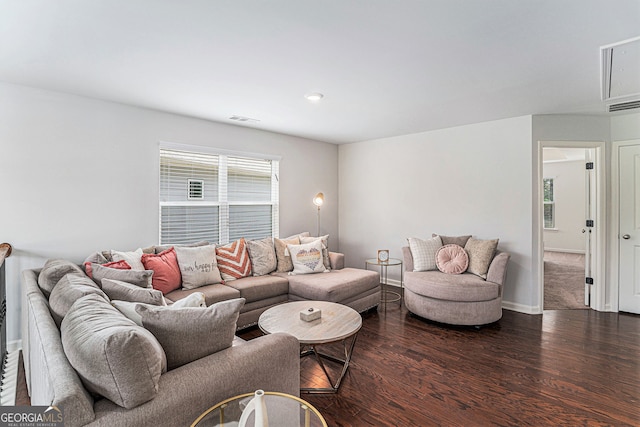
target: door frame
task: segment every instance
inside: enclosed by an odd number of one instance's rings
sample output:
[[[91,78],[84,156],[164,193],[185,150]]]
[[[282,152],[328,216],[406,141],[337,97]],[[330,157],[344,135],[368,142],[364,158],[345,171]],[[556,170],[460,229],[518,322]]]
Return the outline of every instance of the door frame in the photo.
[[[611,174],[612,178],[612,199],[610,228],[611,260],[611,266],[609,274],[610,292],[611,301],[610,302],[611,311],[619,312],[619,262],[620,246],[619,242],[620,228],[619,194],[620,190],[620,178],[619,180],[620,167],[619,148],[625,146],[629,146],[640,145],[640,139],[632,140],[614,141],[612,145],[612,170]]]
[[[594,286],[591,293],[590,308],[600,311],[607,311],[606,300],[607,287],[605,280],[605,271],[607,241],[606,240],[607,227],[606,208],[606,171],[605,152],[606,146],[604,141],[537,141],[537,156],[536,179],[533,184],[535,201],[533,205],[535,210],[534,216],[537,220],[537,229],[534,230],[533,243],[534,252],[537,256],[534,267],[537,272],[537,284],[538,313],[542,313],[544,309],[544,247],[543,226],[544,222],[542,205],[543,191],[542,183],[543,175],[543,148],[548,147],[595,149],[595,160],[596,202],[595,213],[596,228],[594,235],[596,242],[595,252],[591,255],[595,258],[593,275],[594,280]]]

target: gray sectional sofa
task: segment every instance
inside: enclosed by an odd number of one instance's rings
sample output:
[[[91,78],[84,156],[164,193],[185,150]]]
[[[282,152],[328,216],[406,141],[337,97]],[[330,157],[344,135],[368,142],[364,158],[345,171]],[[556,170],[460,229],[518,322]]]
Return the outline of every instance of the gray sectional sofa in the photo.
[[[272,334],[245,342],[236,336],[231,346],[173,369],[163,370],[156,385],[157,395],[150,400],[128,409],[89,391],[88,386],[69,361],[67,343],[61,336],[61,329],[68,328],[70,314],[60,322],[52,313],[51,289],[43,289],[38,280],[41,269],[24,270],[21,292],[22,306],[22,342],[27,385],[32,405],[53,405],[63,409],[66,427],[89,425],[94,426],[133,425],[138,426],[189,425],[209,407],[229,397],[261,389],[299,395],[300,377],[299,342],[288,334]],[[269,307],[291,300],[324,300],[346,304],[361,312],[378,305],[380,296],[378,272],[344,268],[343,254],[330,253],[332,272],[296,276],[279,273],[256,277],[248,277],[221,284],[207,285],[194,289],[180,289],[164,295],[168,301],[177,301],[195,292],[203,292],[207,307],[218,302],[240,298],[246,300],[237,318],[237,327],[242,328],[255,324],[260,314]],[[93,298],[97,301],[103,297],[88,295],[77,301]],[[79,304],[74,302],[70,312]]]

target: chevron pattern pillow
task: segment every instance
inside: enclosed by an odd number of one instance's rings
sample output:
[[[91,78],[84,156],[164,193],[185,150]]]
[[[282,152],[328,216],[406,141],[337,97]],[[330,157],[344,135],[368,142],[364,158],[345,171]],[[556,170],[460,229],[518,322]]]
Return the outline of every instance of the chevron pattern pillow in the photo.
[[[216,246],[216,255],[218,266],[223,280],[228,281],[250,276],[252,273],[250,260],[246,245],[245,239],[243,238],[226,245]]]

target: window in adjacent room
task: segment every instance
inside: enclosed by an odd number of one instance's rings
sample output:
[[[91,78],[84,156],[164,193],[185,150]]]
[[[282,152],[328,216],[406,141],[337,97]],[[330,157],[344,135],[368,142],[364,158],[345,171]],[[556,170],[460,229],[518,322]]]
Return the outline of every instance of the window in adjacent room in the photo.
[[[551,229],[555,228],[555,211],[554,188],[554,178],[544,178],[543,181],[543,185],[544,221],[544,229]]]
[[[279,159],[235,153],[208,151],[198,152],[187,149],[175,148],[160,147],[160,244],[178,244],[205,240],[212,243],[223,244],[240,238],[255,239],[278,235],[279,208]]]

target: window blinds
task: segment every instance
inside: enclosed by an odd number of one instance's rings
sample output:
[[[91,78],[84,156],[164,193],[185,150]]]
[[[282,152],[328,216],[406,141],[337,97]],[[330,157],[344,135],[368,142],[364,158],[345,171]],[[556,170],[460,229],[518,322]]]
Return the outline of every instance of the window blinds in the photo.
[[[160,244],[187,243],[202,240],[222,244],[244,237],[248,239],[256,239],[278,235],[278,207],[279,197],[278,172],[279,162],[275,160],[222,154],[197,153],[172,149],[160,148]]]

